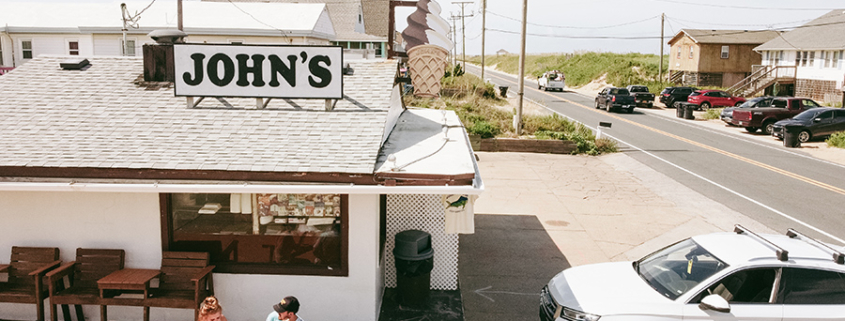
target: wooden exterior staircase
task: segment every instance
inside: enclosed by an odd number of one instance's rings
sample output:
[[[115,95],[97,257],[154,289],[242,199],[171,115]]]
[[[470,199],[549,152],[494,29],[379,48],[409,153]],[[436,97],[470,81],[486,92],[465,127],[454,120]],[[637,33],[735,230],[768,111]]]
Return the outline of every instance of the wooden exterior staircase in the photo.
[[[796,66],[781,66],[759,65],[752,66],[752,74],[726,90],[732,95],[746,97],[751,96],[777,83],[794,83],[796,79]]]

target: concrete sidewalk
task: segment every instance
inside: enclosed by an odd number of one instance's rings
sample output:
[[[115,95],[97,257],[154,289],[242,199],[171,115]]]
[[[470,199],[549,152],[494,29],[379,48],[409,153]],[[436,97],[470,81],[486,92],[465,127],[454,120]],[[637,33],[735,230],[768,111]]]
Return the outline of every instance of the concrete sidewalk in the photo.
[[[719,231],[732,231],[734,224],[741,224],[759,233],[776,233],[758,222],[701,195],[629,157],[623,152],[598,157],[519,153],[478,153],[480,170],[487,189],[475,203],[477,234],[462,235],[460,241],[459,277],[466,320],[515,319],[519,320],[536,319],[539,301],[536,294],[551,276],[567,267],[601,262],[635,260],[646,254],[689,236]],[[500,307],[503,300],[512,304],[507,308]]]

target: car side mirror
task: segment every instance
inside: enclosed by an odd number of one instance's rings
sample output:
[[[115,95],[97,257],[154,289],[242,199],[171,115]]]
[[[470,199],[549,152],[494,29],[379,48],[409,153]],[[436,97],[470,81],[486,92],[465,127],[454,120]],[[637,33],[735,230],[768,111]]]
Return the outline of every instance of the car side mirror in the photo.
[[[702,299],[698,307],[703,310],[711,310],[724,313],[729,313],[731,309],[728,301],[718,294],[710,294]]]

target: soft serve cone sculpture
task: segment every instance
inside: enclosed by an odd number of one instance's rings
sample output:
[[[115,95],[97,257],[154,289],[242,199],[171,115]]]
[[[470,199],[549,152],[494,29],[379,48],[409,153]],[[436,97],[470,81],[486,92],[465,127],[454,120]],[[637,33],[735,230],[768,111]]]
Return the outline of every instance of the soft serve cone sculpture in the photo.
[[[417,10],[407,18],[408,26],[402,33],[404,39],[406,43],[406,48],[409,59],[408,66],[411,72],[411,78],[414,89],[414,95],[420,97],[438,97],[441,86],[440,82],[445,72],[448,51],[452,48],[452,43],[447,36],[449,32],[448,22],[440,16],[441,8],[435,0],[419,0],[417,4]]]

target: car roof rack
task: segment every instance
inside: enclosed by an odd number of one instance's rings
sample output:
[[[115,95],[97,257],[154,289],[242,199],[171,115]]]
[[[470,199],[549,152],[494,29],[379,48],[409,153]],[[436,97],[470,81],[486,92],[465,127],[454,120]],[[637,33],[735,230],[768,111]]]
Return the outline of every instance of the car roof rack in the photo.
[[[804,241],[825,249],[832,253],[833,259],[835,263],[840,264],[845,264],[845,254],[829,246],[828,245],[808,236],[800,233],[791,228],[790,227],[787,231],[786,235],[791,238],[798,238]]]
[[[778,246],[772,242],[754,233],[742,226],[736,223],[735,227],[734,232],[738,234],[742,234],[744,233],[750,236],[756,240],[766,245],[775,249],[778,260],[783,261],[788,261],[788,251]]]

